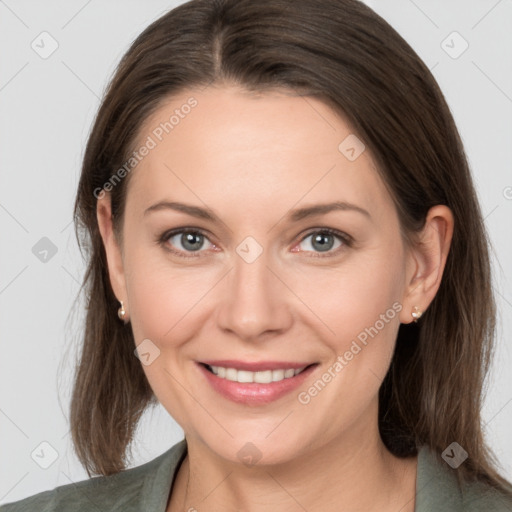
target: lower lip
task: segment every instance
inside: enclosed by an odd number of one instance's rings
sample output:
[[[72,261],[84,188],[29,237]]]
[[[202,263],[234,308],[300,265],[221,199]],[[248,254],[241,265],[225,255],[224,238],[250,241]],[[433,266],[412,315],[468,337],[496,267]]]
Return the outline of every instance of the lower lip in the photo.
[[[201,364],[197,363],[201,371],[211,385],[215,390],[226,398],[235,402],[250,405],[263,405],[274,401],[291,392],[300,386],[316,368],[318,364],[313,365],[294,377],[286,378],[280,381],[266,384],[258,383],[241,383],[218,377]]]

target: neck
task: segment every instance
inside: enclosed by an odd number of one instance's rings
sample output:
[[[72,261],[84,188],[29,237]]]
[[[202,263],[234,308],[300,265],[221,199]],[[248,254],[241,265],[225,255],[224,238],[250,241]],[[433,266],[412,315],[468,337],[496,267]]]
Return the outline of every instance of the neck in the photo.
[[[414,512],[417,458],[400,459],[392,455],[386,448],[379,435],[377,422],[368,422],[366,418],[362,424],[353,427],[338,437],[329,440],[317,448],[304,451],[294,459],[281,464],[248,466],[222,459],[199,440],[187,438],[188,453],[178,471],[167,511],[210,510],[261,512],[271,509],[281,512],[294,512],[300,509],[332,511],[349,510]]]

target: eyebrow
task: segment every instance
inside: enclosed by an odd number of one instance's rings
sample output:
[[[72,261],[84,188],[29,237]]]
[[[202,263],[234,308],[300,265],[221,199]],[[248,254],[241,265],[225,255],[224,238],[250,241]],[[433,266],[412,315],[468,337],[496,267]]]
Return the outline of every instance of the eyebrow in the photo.
[[[353,211],[358,212],[371,219],[370,213],[366,210],[354,204],[344,201],[330,202],[332,203],[317,204],[290,211],[286,216],[289,221],[296,222],[309,217],[325,214],[334,211]],[[152,212],[170,209],[176,211],[182,212],[191,216],[214,222],[220,222],[219,218],[212,210],[179,202],[171,201],[161,201],[149,207],[144,212],[144,216]]]

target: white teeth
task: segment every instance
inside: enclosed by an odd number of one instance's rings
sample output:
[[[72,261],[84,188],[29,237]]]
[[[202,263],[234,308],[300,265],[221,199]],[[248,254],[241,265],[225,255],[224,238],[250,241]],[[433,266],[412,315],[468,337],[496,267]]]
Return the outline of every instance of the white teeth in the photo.
[[[272,373],[272,380],[274,381],[278,381],[284,379],[285,375],[285,370],[273,370]]]
[[[237,380],[238,382],[247,383],[253,382],[253,373],[248,371],[238,371],[234,370],[234,374],[233,377],[235,377],[229,380]]]
[[[254,372],[243,370],[237,370],[233,368],[227,368],[216,366],[210,366],[214,374],[221,378],[224,378],[231,381],[236,381],[240,383],[263,383],[265,384],[273,382],[277,382],[287,378],[290,378],[302,372],[306,367],[294,370],[295,369],[287,369],[269,370]]]

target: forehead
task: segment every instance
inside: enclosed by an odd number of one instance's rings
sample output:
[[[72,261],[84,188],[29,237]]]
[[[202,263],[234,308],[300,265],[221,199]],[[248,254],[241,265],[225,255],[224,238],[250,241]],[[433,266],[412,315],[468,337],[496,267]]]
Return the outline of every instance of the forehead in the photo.
[[[298,203],[343,200],[355,203],[382,216],[393,204],[377,172],[369,151],[363,147],[346,119],[317,98],[296,96],[280,91],[253,94],[236,87],[211,87],[202,91],[194,90],[185,91],[163,103],[145,122],[141,128],[136,147],[147,145],[151,148],[136,167],[130,179],[127,203],[138,209],[145,208],[158,199],[185,198],[197,204],[199,200],[220,211],[242,205],[245,212],[261,212],[269,208],[289,208]]]

